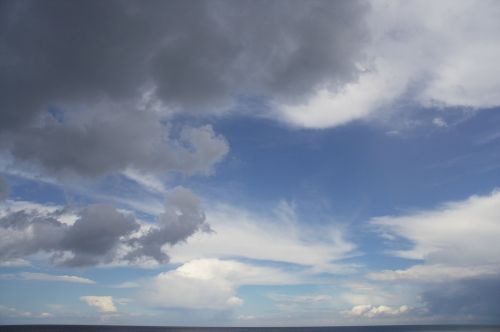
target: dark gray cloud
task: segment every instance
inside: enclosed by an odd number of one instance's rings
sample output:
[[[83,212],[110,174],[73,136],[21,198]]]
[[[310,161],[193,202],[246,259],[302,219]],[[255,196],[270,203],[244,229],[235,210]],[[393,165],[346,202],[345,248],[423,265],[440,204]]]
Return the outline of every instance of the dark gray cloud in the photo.
[[[49,1],[1,1],[0,28],[0,127],[3,148],[21,160],[35,160],[51,171],[68,170],[86,175],[93,175],[129,166],[148,171],[184,168],[208,172],[228,149],[215,135],[208,142],[192,134],[199,148],[197,155],[176,160],[178,151],[168,151],[175,142],[160,142],[166,129],[164,116],[177,112],[186,113],[219,112],[229,107],[235,98],[242,95],[262,95],[274,98],[303,98],[319,86],[335,86],[356,76],[355,62],[361,57],[360,47],[366,40],[365,30],[361,22],[367,6],[359,1],[188,1],[104,1],[92,0],[80,2],[57,0]],[[147,94],[149,106],[156,105],[157,113],[149,109],[138,110],[137,104]],[[62,110],[54,122],[47,123],[47,111]],[[100,107],[103,101],[128,107]]]
[[[425,304],[429,314],[443,317],[447,317],[456,320],[458,316],[465,322],[487,323],[496,324],[500,323],[500,303],[499,299],[500,289],[500,280],[497,276],[497,278],[467,279],[449,283],[434,285],[423,292],[421,296],[422,300]]]
[[[118,212],[115,208],[105,205],[93,205],[84,209],[77,220],[67,231],[61,244],[62,248],[73,253],[73,257],[64,261],[64,265],[75,266],[95,265],[102,261],[107,262],[112,261],[116,254],[114,252],[120,243],[121,238],[129,235],[133,232],[138,230],[140,226],[132,215],[128,215]]]
[[[0,201],[1,201],[5,200],[8,196],[10,191],[10,187],[6,180],[1,176],[0,177]]]
[[[184,172],[189,174],[210,172],[212,166],[223,158],[229,150],[229,146],[223,137],[214,133],[210,125],[196,128],[185,127],[178,137],[172,137],[156,115],[146,112],[118,111],[112,112],[106,111],[100,112],[82,112],[62,123],[50,117],[42,124],[13,133],[0,145],[6,147],[16,159],[36,163],[55,175],[74,173],[87,176],[94,176],[128,168],[157,173],[172,171]]]
[[[168,104],[176,104],[189,111],[188,105],[198,104],[205,108],[214,101],[231,98],[240,93],[260,93],[292,96],[305,94],[318,85],[350,80],[355,72],[355,62],[361,55],[358,48],[366,41],[366,32],[361,22],[368,6],[357,1],[264,1],[260,0],[195,2],[177,1],[104,1],[93,0],[82,2],[53,1],[47,2],[33,1],[3,1],[2,7],[0,43],[1,47],[2,123],[7,128],[24,122],[26,118],[43,108],[70,101],[85,101],[98,99],[104,96],[119,99],[133,96],[149,85],[157,88],[159,96]]]
[[[172,245],[185,240],[197,231],[209,230],[209,226],[205,222],[205,217],[197,197],[185,188],[177,187],[169,195],[164,212],[158,218],[157,222],[148,228],[141,224],[133,215],[119,211],[110,205],[90,205],[75,212],[77,219],[72,225],[60,221],[69,212],[63,209],[50,212],[37,210],[7,211],[0,221],[0,262],[23,258],[38,253],[44,252],[49,255],[52,264],[76,267],[81,266],[90,266],[115,262],[122,263],[136,263],[143,259],[152,259],[160,263],[168,263],[168,255],[160,249],[166,244]]]
[[[68,227],[57,220],[55,215],[28,211],[18,211],[9,213],[0,219],[0,261],[8,261],[12,259],[20,258],[34,254],[38,252],[48,252],[61,249],[60,243],[64,238],[65,233]]]
[[[184,241],[197,230],[210,231],[209,225],[205,223],[205,215],[200,205],[199,199],[190,191],[181,187],[177,187],[168,197],[164,212],[158,216],[156,227],[151,229],[143,236],[131,242],[139,247],[128,255],[128,259],[136,259],[141,256],[153,258],[159,262],[168,262],[168,257],[162,250],[162,245],[167,244],[174,245],[180,241]]]

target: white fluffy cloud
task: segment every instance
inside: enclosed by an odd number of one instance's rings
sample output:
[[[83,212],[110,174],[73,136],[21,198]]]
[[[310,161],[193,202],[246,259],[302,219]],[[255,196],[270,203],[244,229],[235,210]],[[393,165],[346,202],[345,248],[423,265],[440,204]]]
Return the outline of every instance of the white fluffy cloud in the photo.
[[[361,73],[358,78],[340,88],[330,89],[323,87],[319,88],[308,101],[302,104],[277,104],[278,117],[294,125],[315,128],[322,128],[340,125],[353,120],[367,118],[379,111],[384,111],[400,98],[407,98],[424,106],[460,106],[476,108],[486,108],[500,105],[500,98],[497,92],[500,88],[500,78],[496,74],[500,69],[500,65],[497,60],[500,56],[499,20],[500,4],[495,1],[378,1],[370,3],[372,8],[367,17],[367,23],[371,32],[371,43],[364,48],[365,61],[358,63]]]
[[[110,296],[83,296],[79,299],[84,302],[88,305],[92,307],[94,307],[98,310],[103,313],[113,313],[117,311],[117,309],[115,305],[114,306],[113,298]]]
[[[397,307],[388,306],[384,305],[375,306],[373,305],[366,304],[362,305],[356,305],[349,311],[343,313],[349,316],[373,318],[383,316],[392,316],[404,314],[409,311],[409,306],[404,305]]]
[[[232,260],[208,259],[199,259],[190,261],[173,270],[159,274],[158,276],[146,282],[139,293],[139,297],[142,302],[150,306],[168,308],[211,309],[215,310],[228,309],[241,305],[243,301],[236,292],[239,285],[249,285],[292,284],[298,282],[295,277],[277,269],[268,267],[257,266]]]
[[[370,274],[372,278],[380,280],[393,280],[400,279],[430,281],[437,281],[484,276],[490,276],[500,273],[500,257],[498,253],[500,249],[500,191],[495,191],[489,195],[481,196],[473,196],[463,201],[448,203],[431,210],[412,213],[400,216],[389,216],[376,218],[371,221],[382,232],[394,239],[403,238],[411,241],[413,245],[410,249],[400,250],[391,252],[396,256],[424,261],[424,263],[405,270],[385,271]]]

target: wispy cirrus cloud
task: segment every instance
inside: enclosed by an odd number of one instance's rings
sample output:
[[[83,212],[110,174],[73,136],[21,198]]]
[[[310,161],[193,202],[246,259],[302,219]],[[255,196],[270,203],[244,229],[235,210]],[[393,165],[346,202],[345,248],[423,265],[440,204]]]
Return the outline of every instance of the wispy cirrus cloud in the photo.
[[[63,282],[74,283],[87,284],[95,284],[95,281],[87,278],[71,275],[57,275],[44,273],[30,272],[23,272],[16,274],[0,274],[0,279],[14,279],[31,280],[40,281]]]

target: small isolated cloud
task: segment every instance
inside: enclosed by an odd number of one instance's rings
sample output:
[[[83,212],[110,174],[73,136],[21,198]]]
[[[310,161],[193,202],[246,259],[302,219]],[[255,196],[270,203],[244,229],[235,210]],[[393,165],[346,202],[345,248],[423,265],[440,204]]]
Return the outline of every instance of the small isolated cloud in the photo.
[[[353,307],[350,311],[345,311],[344,314],[348,316],[355,317],[362,317],[371,318],[389,316],[394,316],[401,315],[407,313],[410,309],[408,306],[404,305],[397,307],[388,306],[384,305],[375,306],[373,305],[366,304],[362,305],[357,305]]]
[[[437,117],[433,119],[432,123],[437,127],[443,128],[448,126],[447,122],[442,118],[438,117]]]
[[[104,313],[112,313],[117,312],[117,308],[114,304],[113,299],[111,296],[83,296],[79,299],[84,302],[88,305],[97,309],[99,312]]]

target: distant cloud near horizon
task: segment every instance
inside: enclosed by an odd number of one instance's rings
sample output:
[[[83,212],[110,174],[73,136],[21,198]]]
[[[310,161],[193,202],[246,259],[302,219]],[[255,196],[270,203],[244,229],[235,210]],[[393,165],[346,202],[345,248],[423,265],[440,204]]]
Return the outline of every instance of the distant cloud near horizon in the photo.
[[[102,313],[112,313],[117,312],[117,309],[111,296],[83,296],[79,299],[84,302],[88,305],[92,307],[94,307]]]

